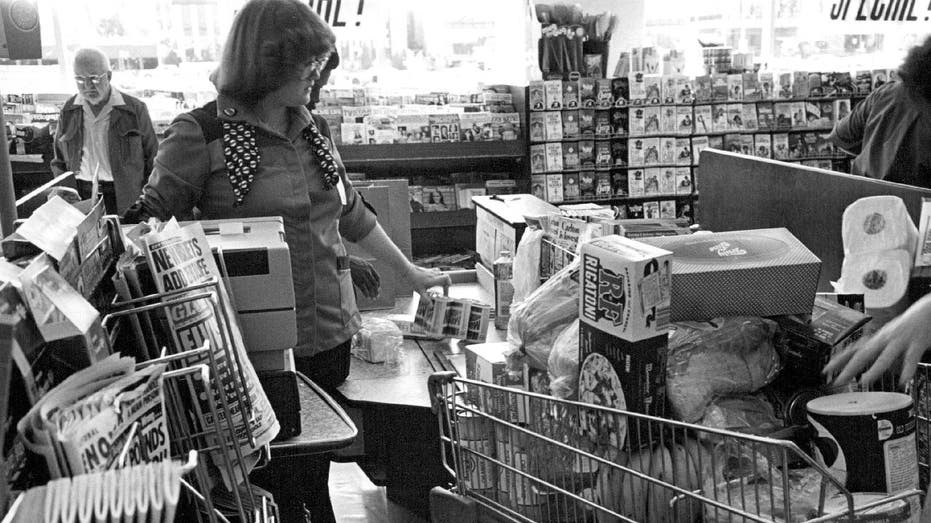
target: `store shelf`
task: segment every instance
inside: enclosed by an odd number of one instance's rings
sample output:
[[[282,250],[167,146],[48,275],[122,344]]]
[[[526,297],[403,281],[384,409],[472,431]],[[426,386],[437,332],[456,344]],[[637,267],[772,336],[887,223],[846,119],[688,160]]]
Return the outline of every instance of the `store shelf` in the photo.
[[[457,227],[474,226],[476,223],[476,215],[474,209],[460,209],[462,210],[439,212],[429,212],[411,213],[411,230],[426,229],[439,229],[451,227]]]
[[[560,202],[549,202],[555,205],[580,204],[590,203],[601,204],[623,203],[631,202],[693,199],[698,197],[698,192],[689,194],[654,194],[642,196],[614,196],[607,198],[589,198],[568,200]]]
[[[449,162],[477,162],[493,160],[520,160],[526,155],[527,143],[523,140],[507,141],[460,142],[448,143],[381,144],[369,145],[344,145],[338,148],[344,164],[348,169],[358,169],[382,165],[389,163],[401,164]]]

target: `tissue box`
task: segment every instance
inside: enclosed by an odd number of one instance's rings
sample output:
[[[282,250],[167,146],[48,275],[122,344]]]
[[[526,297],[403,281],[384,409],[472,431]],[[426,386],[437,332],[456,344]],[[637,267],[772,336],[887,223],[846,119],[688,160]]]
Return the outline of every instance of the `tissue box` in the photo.
[[[579,401],[662,418],[665,414],[666,365],[668,333],[634,342],[624,340],[583,322],[580,325],[580,368]],[[619,416],[610,415],[599,416],[597,411],[592,411],[593,415],[580,420],[582,444],[589,443],[593,449],[606,448],[634,450],[652,445],[660,436],[661,430],[650,430],[650,423],[642,422],[627,417],[627,439],[621,443],[623,428],[616,426]]]
[[[669,321],[670,299],[670,252],[666,250],[620,236],[614,235],[595,239],[581,246],[581,266],[580,270],[581,296],[579,302],[579,313],[581,321],[619,338],[629,341],[638,341],[666,333]]]
[[[466,378],[473,380],[523,390],[528,390],[528,369],[518,373],[508,372],[505,353],[510,345],[506,342],[472,344],[464,348],[466,364]],[[468,399],[474,404],[479,406],[487,413],[510,422],[526,423],[529,404],[528,397],[513,395],[509,398],[504,392],[473,385],[468,385]]]
[[[706,320],[721,316],[736,316],[740,315],[763,316],[806,314],[811,312],[819,280],[821,261],[785,228],[774,228],[680,236],[642,238],[642,242],[672,251],[671,321]]]

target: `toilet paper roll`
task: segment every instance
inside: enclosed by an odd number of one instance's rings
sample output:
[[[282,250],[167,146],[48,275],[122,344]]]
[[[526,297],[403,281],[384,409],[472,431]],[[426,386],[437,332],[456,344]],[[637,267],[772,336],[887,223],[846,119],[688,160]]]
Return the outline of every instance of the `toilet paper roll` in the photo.
[[[903,249],[913,256],[916,248],[918,231],[901,198],[894,196],[874,196],[859,199],[848,206],[844,211],[842,225],[842,236],[845,255],[855,253],[899,249]]]
[[[906,298],[912,262],[912,253],[902,249],[893,250],[850,254],[846,256],[843,262],[840,279],[837,283],[838,292],[864,294],[866,309],[883,309],[896,306]]]

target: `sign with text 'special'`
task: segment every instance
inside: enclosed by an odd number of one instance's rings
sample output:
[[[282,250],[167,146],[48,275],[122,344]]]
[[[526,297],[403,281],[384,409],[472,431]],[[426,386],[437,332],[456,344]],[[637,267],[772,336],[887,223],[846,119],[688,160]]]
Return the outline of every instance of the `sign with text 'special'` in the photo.
[[[334,28],[353,26],[357,27],[362,25],[363,17],[363,12],[365,0],[309,0],[309,5],[316,13],[322,17],[327,24]]]
[[[835,0],[830,6],[828,13],[831,21],[854,22],[912,22],[916,21],[925,22],[931,20],[931,6],[926,1],[918,2],[914,0]]]

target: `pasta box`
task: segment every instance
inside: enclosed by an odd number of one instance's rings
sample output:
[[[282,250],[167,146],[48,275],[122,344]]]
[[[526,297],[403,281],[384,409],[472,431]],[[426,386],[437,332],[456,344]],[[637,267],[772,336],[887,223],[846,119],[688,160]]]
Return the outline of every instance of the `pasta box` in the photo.
[[[502,250],[509,250],[513,255],[527,225],[526,218],[543,216],[553,213],[559,213],[559,209],[541,199],[529,194],[511,194],[509,195],[474,196],[473,200],[476,210],[476,248],[485,267],[491,268]]]
[[[677,236],[643,238],[639,241],[672,251],[671,321],[706,320],[722,316],[769,316],[811,313],[820,275],[821,261],[785,228],[773,228]]]
[[[579,317],[582,323],[591,325],[609,334],[628,341],[637,341],[654,337],[667,332],[669,320],[670,292],[670,264],[671,252],[617,234],[598,238],[582,244],[581,249]]]
[[[663,418],[665,411],[666,368],[668,333],[637,341],[627,341],[582,321],[580,325],[579,356],[580,367],[579,390],[579,401],[610,408]],[[586,450],[607,459],[615,459],[621,450],[635,450],[652,445],[662,431],[645,421],[595,409],[586,409],[585,414],[580,416],[580,445]]]

